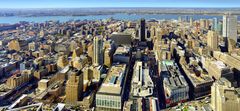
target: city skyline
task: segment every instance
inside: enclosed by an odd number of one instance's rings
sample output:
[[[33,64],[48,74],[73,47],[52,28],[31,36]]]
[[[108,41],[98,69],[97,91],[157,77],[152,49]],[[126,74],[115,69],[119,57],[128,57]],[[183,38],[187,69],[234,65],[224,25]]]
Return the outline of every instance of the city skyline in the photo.
[[[236,0],[224,1],[226,0],[180,0],[182,1],[174,0],[170,0],[166,1],[162,0],[147,0],[149,1],[143,0],[103,0],[100,2],[97,0],[81,1],[83,0],[77,1],[79,0],[50,0],[52,1],[46,0],[37,1],[27,0],[20,0],[22,1],[16,0],[9,0],[7,1],[1,1],[0,7],[3,8],[93,8],[100,7],[98,8],[105,7],[160,7],[189,8],[195,8],[193,7],[200,8],[236,8],[240,7],[240,1]]]
[[[12,0],[4,1],[2,0],[0,6],[0,111],[240,111],[240,0],[128,0],[90,0],[86,1],[82,0]]]

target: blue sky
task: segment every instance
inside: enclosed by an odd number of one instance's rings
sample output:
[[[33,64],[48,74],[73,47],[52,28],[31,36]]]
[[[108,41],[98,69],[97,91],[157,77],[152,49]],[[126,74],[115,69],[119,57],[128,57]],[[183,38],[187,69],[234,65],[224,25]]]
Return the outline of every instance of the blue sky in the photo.
[[[75,8],[94,7],[240,7],[240,0],[0,0],[0,8]]]

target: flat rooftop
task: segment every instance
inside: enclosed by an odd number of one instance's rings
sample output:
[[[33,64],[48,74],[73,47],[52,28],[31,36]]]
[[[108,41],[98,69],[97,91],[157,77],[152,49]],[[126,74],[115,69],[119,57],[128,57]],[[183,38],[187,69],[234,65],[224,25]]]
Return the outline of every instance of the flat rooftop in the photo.
[[[126,68],[126,64],[116,64],[118,65],[113,65],[109,70],[106,77],[101,86],[98,92],[96,93],[101,93],[112,94],[121,95],[122,91],[122,89],[124,81],[125,72]]]
[[[198,65],[196,65],[194,66],[187,63],[186,62],[185,60],[181,62],[181,65],[183,69],[186,74],[186,76],[190,79],[191,83],[195,86],[194,87],[201,85],[210,83],[214,82],[213,78],[203,69]]]
[[[114,55],[119,54],[125,54],[129,52],[130,48],[128,47],[118,47],[115,52]]]
[[[165,70],[163,70],[164,72],[162,73],[167,72],[164,78],[164,84],[171,88],[172,89],[174,89],[180,87],[187,87],[188,85],[185,79],[182,74],[181,74],[177,65],[173,63],[175,62],[172,61],[164,61],[162,62],[163,66],[162,68]]]
[[[197,73],[192,69],[194,68],[187,68],[186,74],[190,80],[193,84],[195,86],[196,86],[208,83],[214,82],[214,81],[210,75],[206,72],[201,72],[200,76],[198,76],[194,73]]]
[[[149,74],[150,73],[149,71],[149,67],[145,67],[142,61],[136,61],[134,67],[133,75],[131,83],[131,95],[134,96],[139,96],[143,97],[150,96],[153,94],[153,90],[154,86],[153,82]]]

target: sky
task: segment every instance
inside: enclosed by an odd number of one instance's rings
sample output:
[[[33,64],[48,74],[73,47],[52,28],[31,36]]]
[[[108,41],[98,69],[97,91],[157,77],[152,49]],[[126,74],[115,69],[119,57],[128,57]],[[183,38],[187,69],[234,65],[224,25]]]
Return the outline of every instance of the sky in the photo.
[[[0,0],[0,8],[79,8],[98,7],[191,7],[207,7],[207,8],[211,7],[215,8],[224,7],[239,7],[240,9],[240,0]]]

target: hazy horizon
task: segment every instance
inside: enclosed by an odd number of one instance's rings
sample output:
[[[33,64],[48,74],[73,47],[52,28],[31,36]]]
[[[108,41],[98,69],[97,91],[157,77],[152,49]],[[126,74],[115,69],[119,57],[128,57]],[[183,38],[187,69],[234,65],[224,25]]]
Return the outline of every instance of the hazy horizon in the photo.
[[[1,1],[0,7],[3,8],[93,8],[122,7],[122,8],[129,7],[158,7],[167,8],[165,7],[185,8],[192,8],[196,7],[203,8],[240,8],[240,1],[238,0],[180,0],[182,1],[176,0],[126,0],[100,0],[102,1],[96,0],[87,0],[89,1],[81,0],[43,0],[39,1],[27,0],[8,0],[6,1]]]

